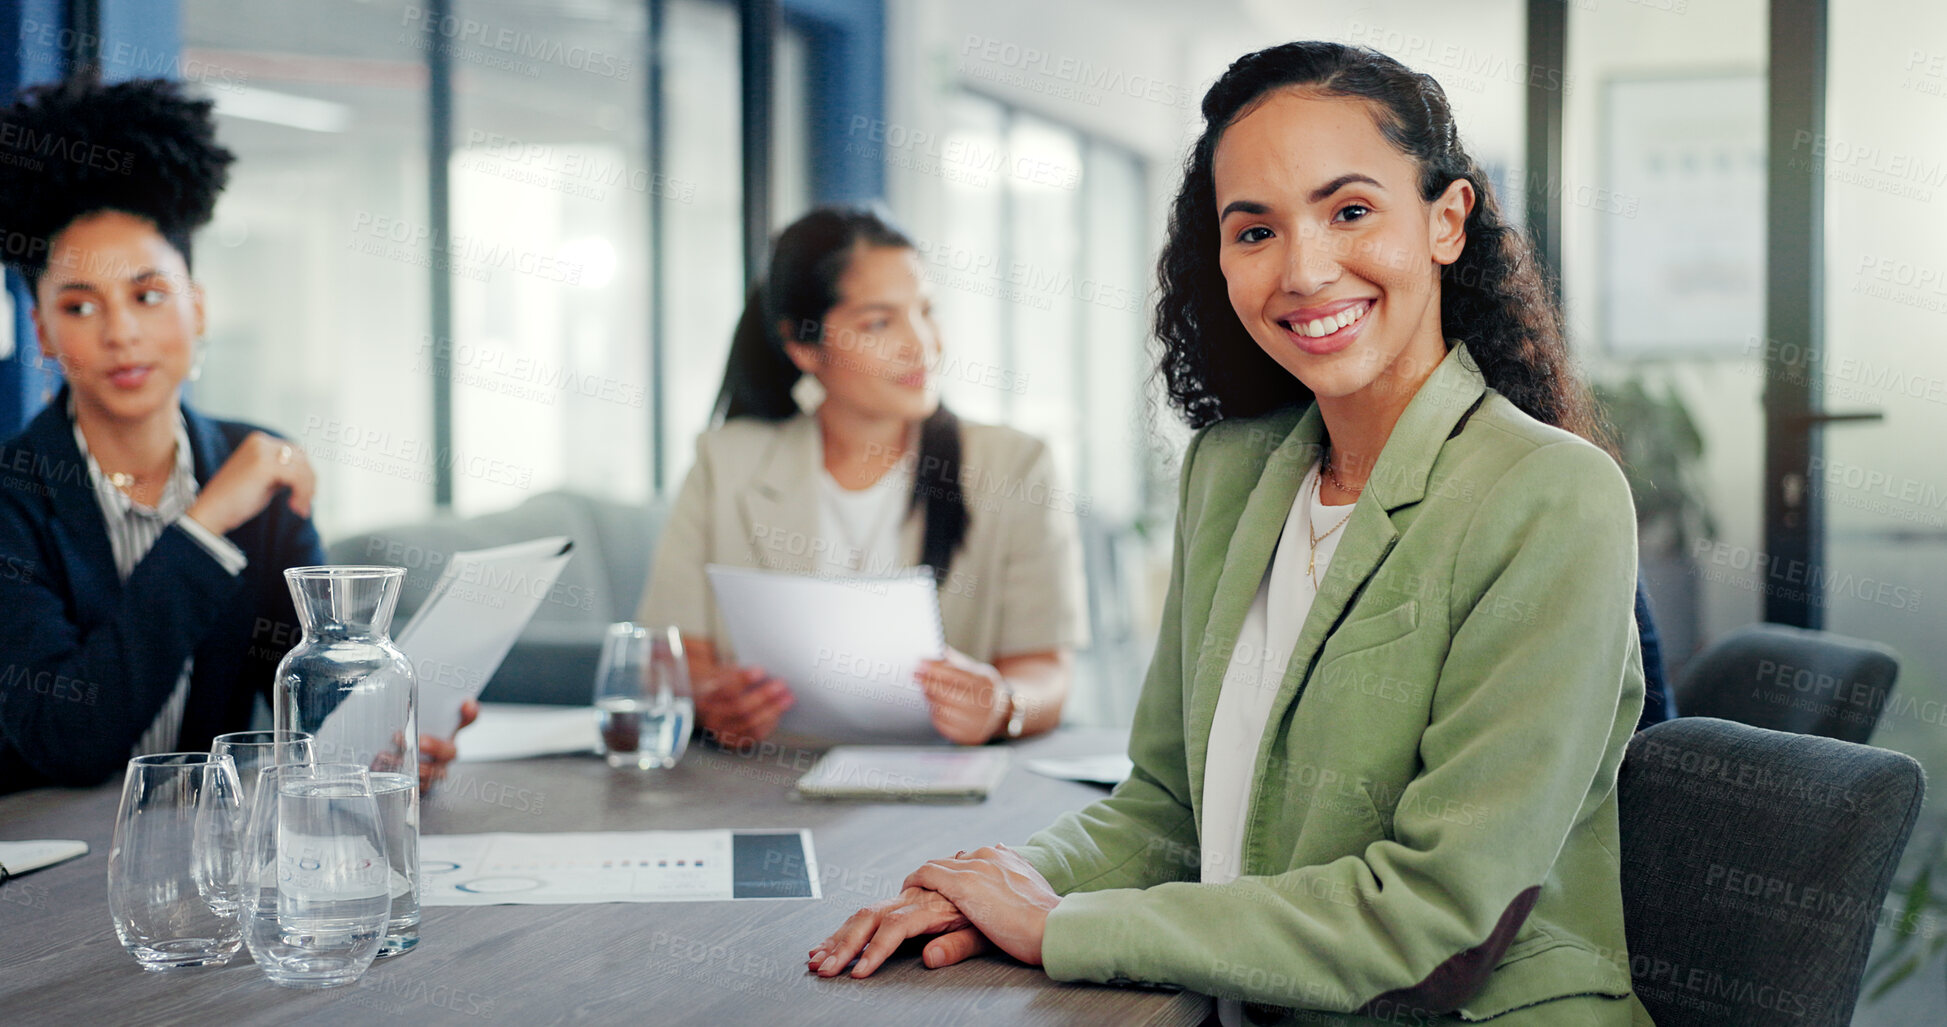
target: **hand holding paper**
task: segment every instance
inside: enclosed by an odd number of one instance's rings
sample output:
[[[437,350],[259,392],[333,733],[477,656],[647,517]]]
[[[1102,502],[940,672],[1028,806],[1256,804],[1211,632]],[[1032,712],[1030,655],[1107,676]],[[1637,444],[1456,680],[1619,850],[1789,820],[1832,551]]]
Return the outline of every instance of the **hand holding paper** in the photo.
[[[397,646],[412,660],[419,685],[418,725],[422,734],[449,739],[460,726],[462,704],[477,697],[552,587],[571,555],[572,541],[556,536],[494,548],[455,554],[425,603],[397,637]]]
[[[706,568],[739,663],[760,667],[790,688],[794,702],[778,725],[785,732],[853,742],[939,742],[927,698],[915,678],[922,662],[945,653],[935,582],[928,573],[883,579],[832,579],[712,565]]]

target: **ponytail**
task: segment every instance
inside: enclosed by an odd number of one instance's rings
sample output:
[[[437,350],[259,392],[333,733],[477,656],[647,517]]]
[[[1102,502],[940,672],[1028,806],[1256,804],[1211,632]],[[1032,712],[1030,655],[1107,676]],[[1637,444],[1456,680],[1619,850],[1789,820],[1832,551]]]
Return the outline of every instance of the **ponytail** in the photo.
[[[921,426],[912,507],[925,509],[922,555],[922,563],[931,569],[937,583],[944,584],[952,556],[963,543],[969,526],[970,516],[960,481],[961,447],[959,419],[942,402]]]
[[[735,328],[722,383],[713,409],[712,426],[719,426],[729,418],[749,416],[774,421],[786,419],[799,411],[792,390],[803,373],[790,359],[776,330],[777,321],[766,299],[762,282],[751,286],[745,308]]]
[[[810,212],[783,230],[773,244],[769,271],[751,288],[733,337],[712,419],[713,427],[740,416],[780,422],[800,412],[792,391],[803,374],[785,350],[785,341],[823,345],[823,318],[839,301],[838,283],[859,245],[915,248],[913,241],[875,209],[860,207],[823,207]],[[924,509],[922,561],[942,583],[953,555],[964,542],[971,518],[960,483],[961,445],[959,419],[942,404],[922,423],[911,509]],[[797,326],[789,341],[780,334],[780,324]]]

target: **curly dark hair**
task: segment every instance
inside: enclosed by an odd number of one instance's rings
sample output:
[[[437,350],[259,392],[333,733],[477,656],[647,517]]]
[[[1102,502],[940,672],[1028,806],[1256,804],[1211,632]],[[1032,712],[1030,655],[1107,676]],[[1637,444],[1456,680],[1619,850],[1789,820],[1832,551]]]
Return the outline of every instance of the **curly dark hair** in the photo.
[[[139,79],[103,85],[95,76],[85,75],[24,90],[0,112],[0,257],[36,285],[47,267],[54,237],[82,217],[111,209],[147,219],[189,261],[189,235],[209,221],[235,155],[216,141],[210,100],[187,97],[177,83],[162,79]]]
[[[1290,87],[1367,102],[1385,138],[1418,167],[1421,200],[1431,202],[1456,180],[1468,180],[1478,198],[1465,224],[1466,242],[1461,257],[1441,271],[1441,325],[1444,336],[1465,341],[1489,384],[1530,416],[1600,443],[1604,438],[1589,391],[1573,370],[1564,342],[1560,311],[1536,266],[1528,240],[1506,222],[1481,169],[1461,145],[1446,97],[1437,81],[1369,48],[1310,41],[1287,43],[1237,59],[1208,91],[1201,104],[1205,127],[1185,163],[1183,182],[1170,211],[1167,240],[1158,261],[1159,297],[1152,327],[1162,346],[1158,368],[1171,403],[1194,429],[1229,418],[1258,416],[1288,405],[1310,403],[1313,394],[1256,345],[1232,308],[1221,269],[1212,164],[1222,132],[1273,90]]]

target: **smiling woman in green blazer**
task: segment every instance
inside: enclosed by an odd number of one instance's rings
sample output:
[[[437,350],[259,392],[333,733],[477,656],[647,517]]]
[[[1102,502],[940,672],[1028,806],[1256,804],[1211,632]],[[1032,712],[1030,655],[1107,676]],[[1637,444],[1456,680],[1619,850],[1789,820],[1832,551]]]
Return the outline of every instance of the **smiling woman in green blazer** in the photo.
[[[1519,232],[1505,223],[1436,83],[1373,51],[1326,43],[1293,43],[1243,57],[1211,88],[1159,267],[1162,368],[1174,404],[1199,431],[1183,461],[1171,592],[1129,743],[1133,774],[1110,795],[1013,848],[998,845],[925,864],[897,897],[859,912],[808,954],[814,973],[869,975],[907,938],[932,934],[922,958],[937,967],[995,946],[1062,979],[1181,985],[1219,997],[1222,1022],[1649,1024],[1632,991],[1622,921],[1615,775],[1644,696],[1634,621],[1634,513],[1620,469],[1597,445],[1588,394],[1571,372],[1556,313]]]

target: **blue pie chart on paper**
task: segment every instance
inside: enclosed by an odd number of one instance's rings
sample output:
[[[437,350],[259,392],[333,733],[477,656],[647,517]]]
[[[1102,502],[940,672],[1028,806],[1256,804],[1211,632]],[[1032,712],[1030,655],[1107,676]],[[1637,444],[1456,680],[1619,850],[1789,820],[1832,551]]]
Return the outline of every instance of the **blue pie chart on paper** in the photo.
[[[508,894],[535,890],[541,887],[542,883],[539,879],[524,877],[488,877],[475,879],[456,884],[452,887],[459,891],[476,894]]]

